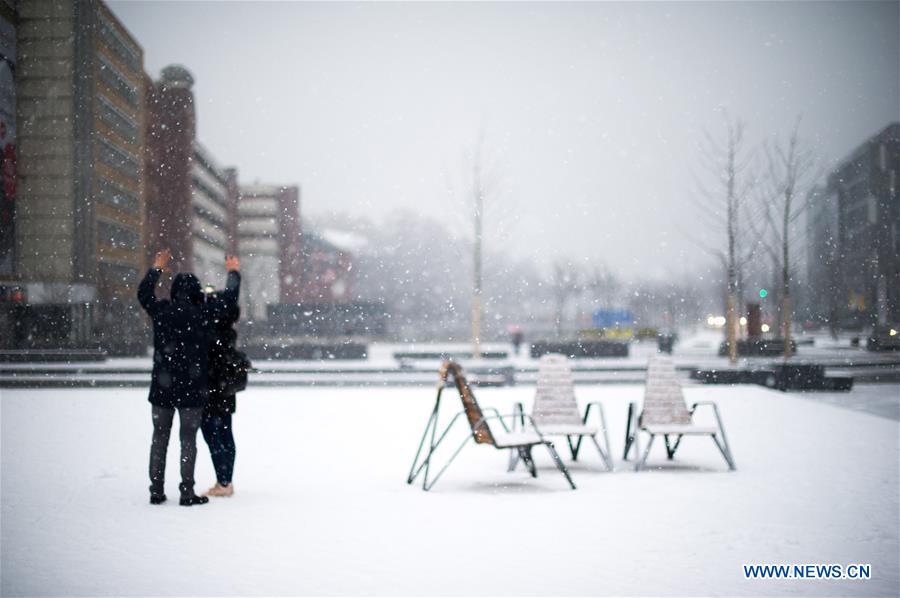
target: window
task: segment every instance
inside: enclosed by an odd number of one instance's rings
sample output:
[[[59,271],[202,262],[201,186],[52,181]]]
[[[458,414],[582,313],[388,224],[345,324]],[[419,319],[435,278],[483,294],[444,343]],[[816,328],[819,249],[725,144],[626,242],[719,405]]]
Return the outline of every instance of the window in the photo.
[[[117,146],[106,139],[100,139],[99,154],[99,159],[103,162],[112,167],[127,175],[131,178],[137,178],[139,171],[139,163],[136,157],[129,152]]]
[[[105,179],[99,179],[97,183],[97,191],[95,196],[98,201],[135,215],[139,214],[140,204],[138,194],[125,189]]]
[[[99,34],[104,43],[131,69],[136,72],[141,70],[142,66],[140,57],[138,53],[129,43],[116,28],[112,22],[101,12],[99,15]]]
[[[101,121],[105,123],[125,140],[133,144],[138,143],[138,127],[132,118],[116,107],[106,98],[99,96],[98,111]]]
[[[103,55],[99,55],[99,66],[100,78],[123,98],[126,102],[137,108],[139,99],[138,88],[123,74]]]
[[[98,220],[97,225],[98,244],[110,246],[116,248],[133,250],[137,249],[140,241],[139,234],[118,224],[101,220]]]

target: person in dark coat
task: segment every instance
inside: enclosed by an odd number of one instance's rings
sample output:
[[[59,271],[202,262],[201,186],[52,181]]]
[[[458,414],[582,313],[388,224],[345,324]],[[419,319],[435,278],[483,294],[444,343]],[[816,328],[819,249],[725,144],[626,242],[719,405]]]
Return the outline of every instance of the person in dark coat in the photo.
[[[230,257],[225,262],[229,271],[227,284],[221,302],[205,305],[199,280],[193,274],[179,273],[172,282],[170,300],[156,298],[155,289],[159,279],[171,256],[167,249],[157,254],[153,266],[147,273],[138,288],[138,300],[152,320],[154,336],[153,368],[149,398],[151,404],[154,430],[150,454],[150,504],[159,504],[165,501],[164,482],[167,447],[175,410],[179,412],[181,451],[181,464],[180,505],[187,506],[209,502],[207,498],[194,494],[194,470],[196,458],[196,434],[202,420],[202,411],[208,397],[208,356],[212,324],[229,305],[236,304],[240,278],[238,258]]]
[[[224,306],[223,315],[215,321],[213,325],[209,356],[209,397],[204,409],[201,430],[209,449],[217,481],[204,495],[224,497],[233,495],[234,487],[232,480],[236,452],[232,424],[232,416],[236,410],[236,400],[235,393],[229,389],[225,378],[227,365],[236,352],[237,333],[234,327],[240,316],[238,304]],[[215,303],[224,301],[223,293],[217,292],[209,295],[207,301]]]

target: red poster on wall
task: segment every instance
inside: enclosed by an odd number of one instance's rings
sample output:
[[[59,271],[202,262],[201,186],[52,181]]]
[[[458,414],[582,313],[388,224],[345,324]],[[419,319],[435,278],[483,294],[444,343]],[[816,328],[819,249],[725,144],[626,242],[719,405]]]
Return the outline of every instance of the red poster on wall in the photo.
[[[15,251],[15,209],[16,187],[16,137],[15,114],[16,110],[15,77],[16,56],[15,27],[0,16],[0,276],[10,276],[14,273]]]

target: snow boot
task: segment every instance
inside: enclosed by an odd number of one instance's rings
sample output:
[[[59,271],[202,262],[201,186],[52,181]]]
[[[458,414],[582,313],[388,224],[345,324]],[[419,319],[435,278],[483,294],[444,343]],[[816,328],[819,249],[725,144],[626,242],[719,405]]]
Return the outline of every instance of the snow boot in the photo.
[[[209,502],[209,498],[203,496],[192,495],[194,496],[183,496],[178,503],[182,506],[189,506],[205,504]]]
[[[227,485],[223,485],[217,482],[214,486],[209,489],[204,495],[208,497],[231,497],[234,493],[234,488],[232,482]]]
[[[157,505],[161,504],[167,500],[166,494],[150,494],[150,505]]]

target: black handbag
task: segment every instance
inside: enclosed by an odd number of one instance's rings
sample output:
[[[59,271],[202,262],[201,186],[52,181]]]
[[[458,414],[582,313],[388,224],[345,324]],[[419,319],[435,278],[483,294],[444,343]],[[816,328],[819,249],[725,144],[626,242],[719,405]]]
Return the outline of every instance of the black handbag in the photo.
[[[224,355],[221,364],[221,370],[220,387],[223,395],[230,395],[245,390],[247,386],[248,376],[249,371],[252,367],[252,364],[244,352],[233,350]]]

